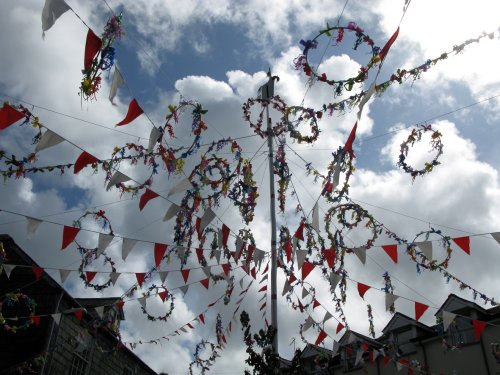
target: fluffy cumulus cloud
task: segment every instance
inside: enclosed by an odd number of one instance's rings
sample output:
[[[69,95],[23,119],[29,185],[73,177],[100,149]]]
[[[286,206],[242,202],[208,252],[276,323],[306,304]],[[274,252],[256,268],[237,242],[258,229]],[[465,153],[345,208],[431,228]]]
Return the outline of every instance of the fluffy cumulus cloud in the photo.
[[[414,180],[395,165],[402,145],[414,121],[477,97],[494,94],[498,84],[490,74],[499,40],[489,40],[439,64],[415,83],[392,87],[366,105],[358,125],[356,170],[350,181],[350,197],[393,232],[410,241],[433,226],[452,238],[472,233],[470,257],[454,245],[449,271],[492,298],[499,294],[497,272],[498,244],[487,235],[500,229],[498,173],[485,140],[467,124],[471,122],[493,121],[499,114],[492,105],[481,118],[475,108],[432,124],[443,135],[444,151],[434,172]],[[85,102],[78,95],[86,29],[71,12],[61,17],[42,41],[39,19],[41,10],[39,2],[4,1],[0,6],[0,43],[6,53],[0,54],[0,91],[2,99],[17,104],[16,98],[36,105],[31,108],[43,124],[69,141],[39,153],[36,165],[71,164],[84,149],[101,159],[109,158],[115,147],[131,142],[147,146],[152,124],[163,125],[168,104],[178,104],[179,98],[199,101],[208,112],[204,118],[209,129],[202,139],[203,145],[228,136],[237,137],[245,157],[251,160],[259,195],[254,221],[249,225],[258,247],[267,252],[264,268],[270,248],[269,176],[266,140],[254,135],[247,122],[242,119],[241,105],[267,81],[266,73],[258,68],[248,72],[237,66],[220,66],[216,78],[208,75],[180,75],[172,88],[141,86],[141,78],[150,83],[148,74],[161,79],[153,66],[146,75],[136,66],[138,77],[127,76],[131,91],[121,90],[113,107],[107,100],[110,79],[105,78],[97,101]],[[153,264],[153,242],[173,244],[173,221],[162,220],[171,203],[181,204],[182,194],[155,199],[139,212],[139,197],[106,188],[105,174],[87,169],[74,176],[70,170],[6,179],[0,199],[0,232],[9,234],[42,266],[75,270],[64,285],[74,296],[121,296],[135,281],[134,273],[149,270]],[[287,104],[321,109],[323,105],[349,97],[350,91],[335,99],[331,88],[318,82],[311,87],[303,73],[294,69],[293,59],[301,53],[295,40],[314,36],[327,20],[335,22],[345,2],[309,1],[185,2],[173,8],[162,1],[139,1],[125,5],[127,25],[148,49],[138,49],[140,54],[161,56],[187,40],[204,56],[211,57],[211,40],[186,39],[184,35],[200,26],[237,25],[242,35],[257,48],[267,47],[267,60],[273,73],[280,77],[275,90]],[[222,280],[207,290],[199,283],[205,276],[193,253],[186,267],[192,268],[188,283],[192,283],[185,297],[179,288],[184,285],[178,258],[172,252],[169,264],[161,266],[170,271],[165,283],[175,296],[175,310],[167,322],[149,322],[136,299],[149,285],[127,299],[122,333],[124,342],[158,340],[160,344],[139,344],[134,351],[154,369],[172,374],[186,373],[196,344],[203,339],[215,340],[215,318],[220,311],[225,329],[233,321],[227,344],[213,368],[214,373],[242,373],[246,356],[238,313],[245,310],[251,313],[254,330],[264,327],[263,314],[270,320],[270,297],[258,292],[261,274],[246,294],[240,295],[252,279],[239,269],[233,270],[235,288],[230,302],[220,299],[212,309],[207,306],[224,295],[227,283]],[[368,330],[366,303],[372,304],[378,334],[391,317],[384,308],[382,273],[390,272],[397,294],[438,308],[450,291],[468,299],[472,296],[451,281],[448,285],[439,273],[417,272],[404,247],[399,246],[399,262],[396,266],[379,246],[394,242],[382,234],[368,254],[365,267],[352,252],[345,257],[349,276],[344,312],[351,328],[365,334]],[[86,211],[105,209],[116,234],[141,240],[124,262],[119,239],[106,251],[122,274],[114,287],[98,293],[84,287],[76,271],[82,260],[74,245],[60,253],[62,227],[45,221],[31,241],[26,240],[25,220],[6,211],[42,218],[61,224],[71,223]],[[319,140],[312,147],[287,139],[285,148],[291,175],[286,211],[278,215],[278,224],[295,231],[302,216],[309,216],[313,205],[318,200],[322,229],[325,214],[333,206],[320,197],[322,185],[306,172],[306,162],[324,174],[333,152],[344,143],[356,119],[356,109],[325,115],[318,123],[321,130]],[[412,3],[402,23],[400,36],[387,58],[381,77],[399,64],[414,64],[474,35],[482,28],[495,29],[491,2],[482,7],[459,7],[465,29],[458,21],[441,28],[443,11],[428,12],[424,2]],[[355,18],[359,24],[371,26],[379,40],[386,40],[396,27],[402,13],[389,2],[380,0],[368,8],[348,3],[342,20]],[[279,342],[281,356],[291,358],[294,345],[303,346],[297,329],[307,316],[292,309],[289,302],[281,295],[286,275],[278,271]],[[316,51],[318,70],[340,79],[357,74],[367,56],[345,49]],[[316,267],[306,280],[316,287],[316,298],[322,305],[308,312],[319,322],[328,310],[333,316],[324,327],[331,336],[324,343],[330,348],[339,316],[321,271]],[[152,189],[165,196],[183,175],[169,175],[161,166],[155,175],[148,165],[124,163],[115,167],[140,182],[153,177]],[[33,129],[14,126],[0,132],[0,148],[9,154],[28,155],[32,149]],[[235,231],[245,227],[238,211],[229,200],[222,200],[216,210],[215,228],[225,223]],[[105,7],[76,1],[70,5],[88,22],[103,28]],[[175,128],[177,138],[165,140],[173,147],[190,145],[192,113],[186,109]],[[409,151],[408,162],[419,168],[436,155],[429,148],[429,133]],[[113,128],[125,115],[133,91],[148,114],[127,127]],[[357,228],[343,232],[347,246],[357,247],[369,238],[369,230]],[[92,248],[98,243],[95,233],[81,233],[77,239],[82,246]],[[147,310],[160,315],[167,308],[157,297],[148,299]],[[413,302],[401,299],[396,304],[398,310],[413,317]],[[198,163],[205,146],[184,165],[186,175]],[[356,281],[373,286],[362,301],[356,290]],[[193,322],[194,330],[168,337],[188,322]],[[229,147],[218,151],[234,166]],[[312,329],[304,333],[308,341],[314,341],[318,332]],[[423,316],[423,323],[434,324],[431,312]],[[206,313],[206,323],[194,322],[200,313]],[[311,129],[304,122],[298,129],[306,135]],[[112,8],[122,9],[120,1],[108,1]],[[443,250],[436,245],[436,257],[444,257]],[[100,270],[110,270],[98,260],[95,265]],[[258,108],[254,105],[251,120],[256,121]],[[93,227],[92,220],[85,220],[84,227]],[[244,297],[236,314],[236,301]],[[271,110],[275,122],[281,115]],[[478,17],[470,17],[471,10],[478,11]],[[150,282],[160,284],[158,274]],[[258,311],[264,300],[267,308]]]

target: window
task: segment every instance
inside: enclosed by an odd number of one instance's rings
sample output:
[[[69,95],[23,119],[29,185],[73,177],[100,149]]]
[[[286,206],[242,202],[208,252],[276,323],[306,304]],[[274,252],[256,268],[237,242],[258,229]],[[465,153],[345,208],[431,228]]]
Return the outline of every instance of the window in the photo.
[[[72,362],[69,374],[72,375],[86,375],[88,370],[89,365],[90,353],[90,348],[79,351],[74,351],[73,356]]]

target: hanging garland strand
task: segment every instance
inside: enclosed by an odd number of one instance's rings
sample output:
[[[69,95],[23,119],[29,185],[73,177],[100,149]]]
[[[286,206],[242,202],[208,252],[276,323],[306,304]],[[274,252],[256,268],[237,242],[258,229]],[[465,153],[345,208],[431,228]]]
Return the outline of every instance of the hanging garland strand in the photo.
[[[26,295],[17,291],[16,293],[7,293],[1,301],[0,299],[0,324],[5,332],[16,333],[20,330],[27,330],[33,323],[31,318],[35,315],[36,302]],[[16,325],[10,324],[6,321],[12,320],[18,323]],[[18,318],[19,317],[26,317],[24,318]]]
[[[196,345],[194,356],[194,360],[190,363],[189,368],[189,374],[194,375],[193,368],[195,366],[201,370],[200,374],[205,374],[215,362],[217,357],[220,357],[216,350],[220,349],[220,346],[205,340],[203,340]],[[210,351],[210,355],[208,359],[202,359],[201,355],[206,348]]]

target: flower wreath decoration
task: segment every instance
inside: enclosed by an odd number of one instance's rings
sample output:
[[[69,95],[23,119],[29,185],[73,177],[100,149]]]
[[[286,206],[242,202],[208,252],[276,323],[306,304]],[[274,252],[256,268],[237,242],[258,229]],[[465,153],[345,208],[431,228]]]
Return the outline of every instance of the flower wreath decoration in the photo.
[[[310,298],[310,302],[304,303],[302,298],[295,293],[293,288],[287,293],[286,298],[287,301],[291,306],[294,310],[300,311],[302,314],[304,311],[315,303],[316,290],[312,285],[307,282],[302,281],[304,280],[300,280],[295,286],[299,285],[303,287],[302,288],[307,290],[307,295],[303,298]],[[293,299],[295,295],[296,300]]]
[[[421,232],[417,234],[411,243],[407,245],[407,252],[412,260],[417,263],[417,267],[422,266],[433,271],[438,269],[442,267],[447,268],[453,252],[451,245],[450,237],[443,235],[441,231],[431,228],[430,230]],[[424,237],[424,241],[428,241],[431,235],[437,235],[439,238],[439,242],[446,253],[446,257],[441,261],[434,259],[428,259],[425,254],[421,251],[417,251],[417,241],[420,237]],[[417,256],[421,258],[421,262],[418,261]]]
[[[325,184],[322,193],[329,203],[339,203],[343,198],[347,197],[349,190],[349,180],[355,170],[353,162],[353,157],[348,153],[342,145],[332,154],[333,160],[328,166],[328,172],[325,180]],[[332,180],[338,180],[341,173],[345,173],[345,178],[341,189],[334,188]]]
[[[0,302],[0,325],[2,325],[4,331],[14,333],[20,330],[25,330],[29,328],[32,323],[31,317],[33,317],[36,309],[36,302],[26,295],[20,292],[16,292],[14,293],[7,293]],[[19,323],[16,326],[8,323],[9,318]],[[20,316],[23,318],[18,318]]]
[[[286,131],[288,127],[287,126],[286,103],[277,95],[269,99],[259,99],[249,98],[242,108],[243,110],[243,119],[248,122],[250,126],[254,131],[257,134],[262,138],[266,138],[268,136],[267,125],[265,126],[266,130],[263,130],[264,114],[265,109],[270,106],[282,114],[280,120],[276,122],[272,128],[272,132],[274,136],[280,135]],[[257,103],[260,104],[261,108],[256,123],[252,123],[250,108]]]
[[[320,130],[318,126],[317,121],[322,118],[322,112],[317,110],[317,112],[310,108],[306,108],[299,106],[293,106],[287,108],[286,113],[286,121],[290,137],[294,139],[299,143],[307,143],[311,144],[315,142],[318,138]],[[299,131],[297,129],[302,122],[308,122],[311,130],[311,135],[308,136],[304,135]],[[296,119],[292,120],[290,116],[298,116]]]
[[[397,165],[403,169],[406,173],[410,174],[414,181],[417,176],[421,176],[431,172],[434,168],[441,163],[438,160],[443,153],[443,145],[441,140],[442,134],[438,131],[433,129],[431,125],[421,125],[421,127],[417,129],[413,129],[407,139],[401,144],[399,158]],[[430,162],[426,162],[423,169],[418,170],[407,164],[406,160],[410,146],[413,146],[416,142],[420,142],[423,135],[428,132],[431,134],[431,139],[430,143],[431,147],[431,151],[435,151],[436,153],[435,157]]]
[[[147,292],[145,293],[145,297],[148,298],[152,295],[159,295],[163,303],[169,300],[170,304],[169,308],[166,313],[162,315],[156,316],[151,315],[144,306],[141,306],[141,310],[147,317],[149,321],[155,321],[159,320],[162,321],[166,321],[173,312],[175,306],[173,293],[170,293],[164,285],[157,286],[154,284],[149,287]]]
[[[291,175],[287,161],[286,156],[285,148],[285,144],[284,140],[279,140],[279,145],[276,152],[275,157],[273,164],[274,173],[279,177],[278,184],[278,199],[280,212],[285,213],[286,195],[291,178]]]
[[[96,291],[99,292],[111,286],[112,282],[111,273],[116,273],[115,262],[108,256],[103,254],[104,259],[103,263],[104,265],[109,264],[111,268],[111,272],[108,280],[102,284],[92,283],[93,278],[95,274],[91,276],[85,269],[87,267],[95,260],[99,258],[98,249],[96,248],[92,249],[88,249],[81,246],[77,243],[78,250],[82,256],[82,261],[79,267],[79,276],[83,281],[86,287],[92,288]]]
[[[114,234],[110,220],[107,217],[104,210],[97,211],[87,211],[77,219],[73,222],[73,226],[77,228],[82,228],[82,221],[87,218],[91,218],[95,220],[96,223],[100,224],[101,229],[109,231],[110,236]]]
[[[219,357],[217,350],[221,348],[220,346],[206,340],[202,340],[201,342],[196,345],[194,356],[194,360],[190,363],[189,368],[189,374],[193,375],[193,367],[195,366],[201,369],[201,374],[205,374],[215,362],[217,357]],[[201,359],[201,352],[205,349],[210,349],[210,356],[206,359]]]
[[[234,205],[239,209],[242,218],[246,225],[253,221],[255,208],[257,204],[256,201],[259,196],[258,189],[253,175],[251,162],[245,158],[242,164],[241,171],[236,182],[234,184],[228,195],[228,197],[232,200]]]

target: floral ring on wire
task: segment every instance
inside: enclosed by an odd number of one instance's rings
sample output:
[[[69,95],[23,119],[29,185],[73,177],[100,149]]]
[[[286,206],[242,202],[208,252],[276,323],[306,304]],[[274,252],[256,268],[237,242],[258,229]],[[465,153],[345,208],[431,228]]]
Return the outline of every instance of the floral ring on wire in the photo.
[[[273,135],[276,136],[280,135],[287,130],[287,126],[286,103],[277,95],[269,99],[259,99],[249,98],[242,108],[243,110],[243,119],[248,122],[255,133],[264,138],[268,137],[267,125],[265,125],[265,130],[263,130],[264,116],[264,112],[266,108],[271,105],[276,110],[282,114],[282,117],[275,124],[272,128]],[[251,115],[250,108],[258,102],[261,106],[261,110],[255,124],[251,120]]]
[[[338,150],[333,153],[332,152],[333,160],[328,166],[328,172],[322,194],[330,203],[339,203],[345,196],[346,198],[349,191],[349,180],[355,170],[353,162],[353,157],[341,146]],[[336,188],[342,173],[345,173],[344,181],[340,190]]]
[[[314,143],[318,138],[320,130],[316,121],[322,118],[322,112],[317,110],[317,112],[310,108],[306,108],[299,106],[293,106],[287,108],[286,113],[286,121],[290,137],[296,139],[298,143]],[[309,136],[302,135],[300,131],[296,130],[302,121],[306,122],[307,120],[311,129],[311,135]],[[291,115],[298,116],[298,118],[294,120],[290,119]]]
[[[412,242],[407,245],[407,251],[413,261],[431,270],[435,270],[441,267],[447,268],[452,255],[452,251],[450,237],[443,235],[441,231],[431,228],[431,230],[418,233]],[[433,258],[432,243],[428,238],[433,234],[438,235],[440,238],[439,242],[446,253],[445,259],[441,262]],[[423,241],[416,241],[422,236],[426,239]],[[417,255],[422,259],[422,262],[418,262]],[[417,251],[416,247],[418,247],[422,251]]]
[[[153,316],[146,310],[145,306],[141,306],[142,312],[147,316],[148,320],[152,321],[156,321],[158,320],[162,321],[166,321],[173,312],[175,306],[174,302],[174,298],[173,294],[169,292],[165,286],[161,285],[162,286],[157,286],[153,284],[148,288],[148,292],[145,295],[146,299],[151,296],[153,291],[157,292],[153,295],[158,295],[161,299],[164,304],[166,300],[170,300],[170,306],[168,310],[165,314],[157,316]]]
[[[257,185],[253,175],[251,162],[245,158],[241,170],[241,174],[238,175],[238,179],[234,184],[228,195],[233,202],[234,206],[238,207],[243,220],[248,225],[253,220],[255,208],[257,204],[256,201],[259,196]]]
[[[351,91],[355,83],[363,83],[368,77],[368,72],[374,65],[380,61],[379,54],[380,48],[375,46],[373,41],[369,36],[365,34],[363,29],[353,22],[349,22],[348,26],[331,26],[327,25],[326,29],[322,30],[314,39],[305,41],[301,39],[300,43],[304,48],[302,54],[297,57],[294,61],[296,70],[303,70],[305,74],[329,85],[333,88],[336,96],[341,95],[344,90]],[[318,39],[324,35],[332,38],[332,32],[337,32],[336,42],[336,46],[343,41],[345,31],[354,32],[356,37],[353,48],[355,51],[363,43],[369,46],[371,50],[371,59],[367,65],[361,67],[357,75],[353,77],[339,80],[329,79],[325,73],[319,73],[312,68],[309,61],[309,53],[311,49],[316,49],[318,45]]]
[[[431,125],[423,125],[417,129],[413,129],[407,139],[401,144],[400,149],[399,160],[397,164],[399,166],[407,173],[411,175],[413,180],[417,177],[431,172],[435,166],[441,164],[438,160],[443,153],[443,145],[441,140],[442,134],[438,131],[433,129]],[[412,146],[417,142],[421,142],[422,136],[427,132],[431,132],[431,151],[436,151],[436,155],[432,161],[426,162],[423,169],[417,170],[406,163],[406,158],[408,154],[410,146]]]
[[[82,220],[86,218],[90,217],[94,219],[96,223],[100,225],[101,229],[109,231],[110,236],[114,234],[110,221],[105,214],[106,211],[100,210],[98,211],[87,211],[77,219],[78,220],[73,221],[73,226],[77,228],[82,228]]]
[[[317,307],[313,304],[317,303],[315,298],[316,294],[315,289],[312,285],[299,279],[299,283],[294,286],[301,285],[302,287],[300,290],[302,294],[300,297],[295,293],[293,288],[288,291],[286,298],[289,303],[294,310],[299,310],[302,314],[310,306]],[[304,298],[310,298],[310,301],[306,303],[302,303]],[[293,294],[296,298],[296,301],[293,300]]]
[[[104,258],[103,264],[105,265],[109,263],[111,270],[109,278],[107,281],[101,284],[93,283],[92,282],[97,273],[98,272],[92,271],[85,271],[85,268],[89,266],[93,261],[99,258],[99,252],[97,248],[93,249],[88,249],[84,248],[77,244],[78,249],[82,256],[82,261],[79,267],[80,278],[82,279],[86,287],[92,288],[98,292],[111,286],[113,282],[111,275],[112,274],[116,273],[115,263],[110,257],[103,254]]]
[[[220,346],[206,340],[202,340],[201,342],[197,344],[194,355],[194,360],[190,363],[189,368],[189,374],[193,375],[193,365],[201,369],[201,374],[205,374],[206,372],[210,370],[210,366],[213,365],[219,355],[217,352],[217,349],[220,349]],[[201,356],[203,350],[208,348],[211,351],[208,359],[202,359]]]
[[[23,293],[18,292],[16,293],[7,293],[1,301],[0,299],[0,326],[3,326],[4,331],[15,333],[20,330],[26,330],[33,322],[33,318],[36,306],[36,302]],[[13,325],[6,322],[9,320],[15,321],[19,324]]]

